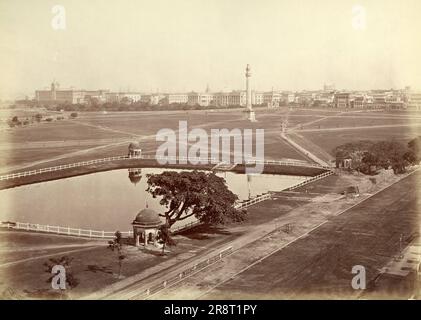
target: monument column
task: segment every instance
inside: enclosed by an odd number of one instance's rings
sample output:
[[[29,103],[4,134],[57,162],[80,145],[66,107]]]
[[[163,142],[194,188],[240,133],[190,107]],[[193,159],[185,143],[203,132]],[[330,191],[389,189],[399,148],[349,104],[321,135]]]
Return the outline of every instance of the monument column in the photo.
[[[252,108],[252,98],[251,91],[250,82],[249,78],[251,77],[251,70],[249,64],[247,64],[246,71],[246,75],[245,73],[246,79],[246,103],[247,115],[247,119],[252,122],[254,122],[256,121],[255,117],[255,113]]]

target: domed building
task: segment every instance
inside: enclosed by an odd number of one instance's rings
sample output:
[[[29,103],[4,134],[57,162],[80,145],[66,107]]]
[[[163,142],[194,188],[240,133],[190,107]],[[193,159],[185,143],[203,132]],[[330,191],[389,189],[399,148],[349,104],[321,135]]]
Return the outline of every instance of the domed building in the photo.
[[[132,223],[133,227],[133,233],[135,241],[136,246],[140,246],[140,242],[143,242],[145,247],[151,242],[156,246],[157,235],[160,227],[164,224],[161,219],[158,213],[152,209],[147,208],[140,211],[135,218]]]
[[[128,151],[128,156],[129,158],[136,157],[141,157],[141,148],[139,142],[132,142],[129,144]]]

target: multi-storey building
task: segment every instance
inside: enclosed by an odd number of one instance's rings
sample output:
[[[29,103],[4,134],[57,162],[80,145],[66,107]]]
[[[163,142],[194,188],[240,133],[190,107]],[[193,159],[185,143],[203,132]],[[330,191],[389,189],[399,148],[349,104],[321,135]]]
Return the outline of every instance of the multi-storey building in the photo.
[[[366,101],[365,96],[361,95],[354,95],[350,100],[350,107],[356,109],[364,109],[366,106]]]
[[[142,94],[138,93],[133,93],[115,92],[110,92],[106,94],[106,101],[109,102],[115,102],[119,103],[122,102],[131,103],[141,101]]]
[[[165,98],[165,102],[169,104],[187,104],[189,95],[188,94],[180,93],[173,93],[171,94],[167,94]]]
[[[80,90],[71,88],[67,89],[60,89],[58,82],[52,82],[50,90],[35,90],[35,98],[38,102],[48,104],[62,104],[67,103],[71,104],[84,103],[88,101],[91,97],[95,97],[101,100],[103,100],[105,96],[108,92],[108,90]]]
[[[285,91],[281,93],[281,99],[284,104],[286,104],[293,103],[295,100],[295,93],[286,91]]]
[[[409,94],[408,101],[408,110],[419,111],[421,111],[421,92],[412,92]]]
[[[279,92],[271,91],[269,92],[264,92],[263,95],[263,103],[269,107],[270,108],[275,107],[279,107],[281,99],[281,95]]]
[[[252,104],[255,105],[263,105],[264,103],[264,93],[260,92],[253,92],[252,90]]]
[[[194,106],[192,105],[197,105],[206,107],[207,106],[214,105],[215,103],[215,95],[212,93],[206,93],[190,92],[188,95],[188,104]]]
[[[162,94],[157,93],[155,94],[142,94],[141,97],[140,101],[143,103],[147,103],[151,105],[158,105],[158,104],[167,102],[166,96]]]
[[[334,101],[333,106],[336,108],[349,108],[350,106],[350,93],[348,93],[344,92],[340,93],[339,92],[334,94]]]
[[[217,106],[245,106],[246,102],[246,92],[244,91],[234,91],[230,92],[219,92],[215,94],[214,95],[214,100]]]
[[[298,93],[297,93],[295,97],[295,102],[301,105],[307,106],[312,104],[314,99],[316,95],[316,93],[311,91],[303,91]]]

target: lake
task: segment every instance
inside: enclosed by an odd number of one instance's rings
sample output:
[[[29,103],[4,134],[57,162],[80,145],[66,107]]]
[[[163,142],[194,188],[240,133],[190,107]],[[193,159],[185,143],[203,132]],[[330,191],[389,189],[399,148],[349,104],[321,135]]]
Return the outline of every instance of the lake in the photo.
[[[162,213],[164,209],[159,203],[159,199],[154,199],[147,191],[146,175],[152,173],[156,174],[165,171],[178,171],[169,169],[153,168],[143,168],[141,169],[123,169],[96,173],[12,188],[0,191],[0,221],[6,221],[25,222],[67,227],[98,230],[113,231],[117,230],[124,231],[131,230],[131,223],[138,212],[146,206]],[[241,200],[269,191],[281,191],[305,180],[309,177],[263,174],[253,175],[247,180],[247,175],[230,172],[218,172],[217,175],[225,179],[230,190],[236,194]]]

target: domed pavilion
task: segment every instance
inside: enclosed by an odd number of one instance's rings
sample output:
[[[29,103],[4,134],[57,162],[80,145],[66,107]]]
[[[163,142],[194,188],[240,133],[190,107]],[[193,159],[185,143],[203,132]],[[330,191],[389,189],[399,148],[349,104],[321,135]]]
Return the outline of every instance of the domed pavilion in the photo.
[[[132,142],[129,144],[128,151],[128,157],[130,158],[135,157],[133,158],[140,157],[141,157],[141,148],[139,142]]]
[[[136,246],[140,246],[140,242],[144,242],[143,243],[145,247],[152,242],[156,247],[157,241],[157,236],[159,228],[164,224],[156,211],[151,209],[147,208],[140,211],[135,218],[132,223],[133,227],[133,233],[135,241]]]

